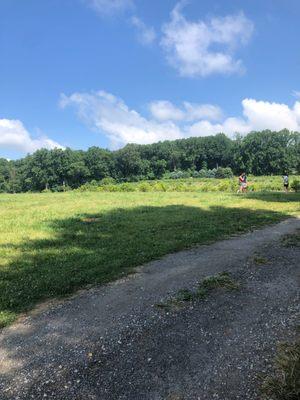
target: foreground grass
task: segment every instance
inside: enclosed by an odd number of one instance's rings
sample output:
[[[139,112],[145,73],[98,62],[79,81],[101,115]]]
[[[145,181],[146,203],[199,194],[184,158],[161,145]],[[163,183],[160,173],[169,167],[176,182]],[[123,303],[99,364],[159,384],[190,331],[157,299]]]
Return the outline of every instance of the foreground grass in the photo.
[[[255,197],[218,193],[83,193],[69,192],[71,193],[42,194],[0,195],[0,327],[10,323],[21,313],[30,309],[37,303],[48,298],[67,295],[82,287],[91,284],[102,284],[129,273],[138,265],[172,252],[198,244],[207,243],[269,223],[276,222],[290,215],[300,214],[300,194],[256,194]]]

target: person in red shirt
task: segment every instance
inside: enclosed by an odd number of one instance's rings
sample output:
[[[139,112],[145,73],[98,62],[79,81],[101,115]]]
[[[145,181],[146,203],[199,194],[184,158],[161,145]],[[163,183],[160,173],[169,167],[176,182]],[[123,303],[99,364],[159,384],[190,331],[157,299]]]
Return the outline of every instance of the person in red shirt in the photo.
[[[243,193],[247,191],[247,180],[246,173],[244,172],[240,174],[239,179],[239,188],[237,192],[238,193],[242,192]]]

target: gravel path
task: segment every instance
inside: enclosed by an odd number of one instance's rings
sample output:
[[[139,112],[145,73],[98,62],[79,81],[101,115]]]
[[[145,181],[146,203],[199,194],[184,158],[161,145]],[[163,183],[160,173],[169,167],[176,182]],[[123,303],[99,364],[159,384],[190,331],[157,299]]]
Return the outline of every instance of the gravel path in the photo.
[[[289,219],[279,224],[213,244],[170,255],[141,267],[135,275],[109,285],[84,291],[63,302],[53,302],[41,307],[9,328],[4,329],[0,335],[0,400],[46,399],[77,400],[101,399],[106,400],[168,400],[259,399],[258,387],[262,375],[268,371],[279,340],[286,340],[295,334],[299,304],[298,300],[300,247],[288,248],[281,245],[281,237],[300,228],[300,219]],[[239,291],[229,292],[221,289],[214,291],[204,300],[199,300],[168,311],[155,307],[158,302],[166,301],[182,288],[192,288],[205,277],[226,271],[242,286]]]

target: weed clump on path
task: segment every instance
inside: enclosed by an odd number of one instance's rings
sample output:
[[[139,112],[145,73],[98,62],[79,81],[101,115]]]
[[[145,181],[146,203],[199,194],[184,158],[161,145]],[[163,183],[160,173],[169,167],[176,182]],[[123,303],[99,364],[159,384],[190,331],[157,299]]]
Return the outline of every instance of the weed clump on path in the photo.
[[[232,278],[228,272],[223,272],[216,275],[207,277],[201,282],[200,282],[195,290],[185,289],[180,289],[173,298],[164,303],[160,303],[156,304],[156,307],[168,310],[170,309],[179,308],[186,302],[192,302],[198,300],[202,300],[206,298],[213,290],[222,288],[229,291],[234,290],[239,290],[240,286],[239,283],[235,282]]]
[[[259,255],[258,255],[254,257],[253,260],[256,265],[264,265],[268,263],[268,260],[266,258]]]
[[[297,233],[287,235],[283,237],[282,243],[284,246],[289,248],[294,247],[300,247],[300,231],[299,229],[295,232]]]
[[[239,284],[237,283],[233,280],[228,272],[223,272],[217,275],[205,278],[199,286],[199,289],[205,289],[207,292],[214,289],[220,288],[224,288],[228,290],[235,290],[239,289]]]
[[[300,341],[299,339],[294,343],[283,343],[278,346],[278,353],[275,362],[275,372],[273,376],[267,378],[264,383],[262,388],[264,400],[300,400]]]

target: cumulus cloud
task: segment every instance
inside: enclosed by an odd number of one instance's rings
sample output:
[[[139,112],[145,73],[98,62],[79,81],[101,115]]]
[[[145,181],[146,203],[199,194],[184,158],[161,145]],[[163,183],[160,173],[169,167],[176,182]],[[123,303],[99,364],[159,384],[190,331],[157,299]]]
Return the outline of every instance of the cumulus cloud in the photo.
[[[292,131],[300,131],[300,102],[297,101],[292,108],[285,104],[263,101],[258,101],[254,99],[245,99],[242,101],[243,113],[243,117],[233,117],[227,118],[220,124],[213,124],[208,121],[201,121],[194,124],[189,128],[191,135],[197,135],[204,132],[208,134],[214,134],[219,132],[223,132],[228,135],[231,136],[236,133],[246,134],[251,131],[269,129],[275,131],[279,131],[283,129],[288,129]]]
[[[133,1],[131,0],[85,0],[88,5],[100,14],[103,15],[113,15],[120,12],[133,7]]]
[[[135,143],[146,144],[168,139],[172,140],[182,137],[182,133],[179,127],[171,121],[160,123],[142,116],[136,111],[131,109],[119,98],[111,94],[103,91],[92,93],[75,93],[69,96],[63,95],[61,97],[60,104],[62,108],[73,105],[76,109],[80,118],[92,129],[105,134],[109,139],[113,148],[119,147],[124,144],[129,143]]]
[[[63,148],[60,144],[52,140],[45,136],[35,139],[31,137],[31,136],[24,126],[21,121],[18,120],[0,119],[0,149],[6,149],[13,150],[22,152],[31,153],[41,148],[53,149],[54,148]]]
[[[192,77],[204,77],[216,73],[224,74],[235,73],[240,73],[245,69],[241,60],[235,58],[235,52],[241,46],[247,44],[254,30],[254,24],[242,13],[220,17],[215,17],[208,20],[190,21],[186,19],[182,13],[184,3],[180,2],[175,7],[171,13],[171,20],[163,26],[162,30],[163,34],[161,45],[164,50],[169,63],[183,76]]]
[[[273,103],[262,101],[258,101],[251,99],[244,99],[242,103],[244,111],[243,112],[244,116],[249,120],[254,127],[258,130],[264,129],[267,123],[269,129],[274,130],[280,130],[286,128],[290,130],[295,130],[299,129],[299,107],[300,103],[296,102],[293,108],[289,108],[286,104]]]
[[[149,104],[149,109],[152,115],[156,120],[163,121],[169,120],[178,121],[183,120],[185,116],[185,112],[179,108],[169,101],[161,100],[157,101],[154,101]]]
[[[128,143],[146,144],[164,140],[170,140],[195,136],[202,136],[213,135],[217,133],[224,133],[231,137],[237,133],[246,134],[254,130],[270,129],[276,131],[286,128],[295,131],[300,131],[300,102],[295,102],[294,106],[290,108],[285,104],[274,103],[252,99],[246,99],[242,100],[243,116],[224,117],[222,110],[217,106],[206,104],[199,104],[184,102],[181,108],[168,101],[158,101],[150,103],[149,108],[151,114],[150,118],[143,116],[135,110],[129,108],[122,99],[103,91],[91,93],[75,93],[68,96],[62,95],[60,101],[61,107],[73,106],[81,120],[91,129],[107,136],[111,143],[111,147],[116,148]]]
[[[184,102],[182,107],[180,108],[175,105],[169,101],[163,100],[160,100],[149,103],[149,109],[153,117],[157,120],[164,121],[168,120],[177,121],[193,121],[205,118],[209,120],[220,120],[223,114],[221,109],[217,106],[209,104],[201,104],[186,102]]]
[[[204,136],[213,135],[219,133],[224,133],[231,137],[237,133],[242,134],[246,134],[253,130],[250,124],[242,118],[231,117],[226,119],[221,123],[213,123],[207,120],[202,120],[195,123],[189,126],[186,131],[188,136]]]
[[[188,121],[192,121],[202,119],[215,120],[219,120],[222,118],[223,114],[221,108],[215,105],[209,104],[198,104],[194,103],[184,102],[184,106],[186,111],[186,118]]]
[[[149,45],[153,43],[155,41],[156,37],[156,33],[153,27],[148,27],[141,19],[134,15],[131,19],[131,24],[136,28],[137,32],[137,37],[140,43],[144,45]]]

